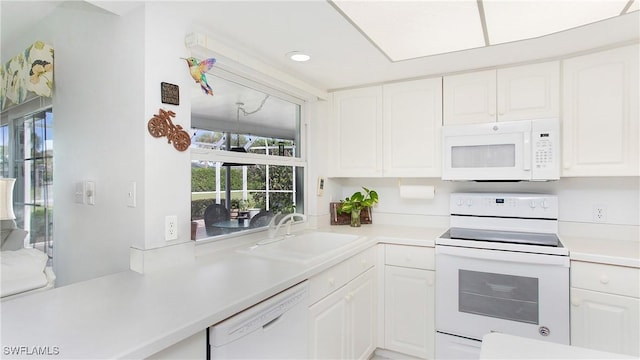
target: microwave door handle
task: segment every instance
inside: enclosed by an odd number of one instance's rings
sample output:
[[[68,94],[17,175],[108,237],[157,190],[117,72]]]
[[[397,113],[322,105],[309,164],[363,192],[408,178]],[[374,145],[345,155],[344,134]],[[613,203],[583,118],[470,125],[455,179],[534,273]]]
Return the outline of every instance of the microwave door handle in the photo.
[[[531,169],[531,133],[526,131],[523,135],[523,170],[526,171],[530,171]]]

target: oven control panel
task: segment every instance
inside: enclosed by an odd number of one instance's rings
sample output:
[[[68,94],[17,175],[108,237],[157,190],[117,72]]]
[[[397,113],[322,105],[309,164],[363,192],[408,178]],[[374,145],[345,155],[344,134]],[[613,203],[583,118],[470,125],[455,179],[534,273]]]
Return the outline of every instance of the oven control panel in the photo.
[[[505,193],[452,193],[450,199],[450,214],[481,216],[511,217],[557,219],[558,215],[558,203],[557,196],[549,194]]]

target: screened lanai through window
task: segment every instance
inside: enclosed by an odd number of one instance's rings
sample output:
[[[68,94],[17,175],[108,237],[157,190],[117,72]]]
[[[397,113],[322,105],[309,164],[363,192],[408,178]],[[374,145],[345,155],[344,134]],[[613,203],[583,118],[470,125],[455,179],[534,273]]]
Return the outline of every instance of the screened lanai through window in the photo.
[[[282,214],[294,212],[304,213],[304,172],[306,165],[301,156],[301,140],[300,121],[302,104],[295,100],[283,98],[282,94],[273,93],[263,87],[259,90],[244,84],[208,74],[209,82],[216,90],[214,96],[192,92],[192,142],[191,146],[192,162],[191,172],[192,182],[191,214],[192,218],[192,236],[195,240],[263,229],[273,219]]]

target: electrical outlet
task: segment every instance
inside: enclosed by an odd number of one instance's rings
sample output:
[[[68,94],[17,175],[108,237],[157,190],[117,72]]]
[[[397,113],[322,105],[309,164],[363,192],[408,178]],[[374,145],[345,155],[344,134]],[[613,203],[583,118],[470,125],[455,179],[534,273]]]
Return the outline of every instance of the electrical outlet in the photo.
[[[605,222],[606,220],[607,214],[606,207],[603,205],[594,205],[593,210],[593,218],[595,222]]]
[[[177,216],[166,216],[165,219],[165,240],[174,240],[178,239],[177,218]]]

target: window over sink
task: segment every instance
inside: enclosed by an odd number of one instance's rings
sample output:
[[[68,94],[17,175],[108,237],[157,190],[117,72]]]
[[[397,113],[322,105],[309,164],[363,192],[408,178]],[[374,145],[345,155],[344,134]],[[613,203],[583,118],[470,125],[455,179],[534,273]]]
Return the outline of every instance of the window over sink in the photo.
[[[306,162],[303,156],[301,143],[304,135],[300,124],[304,101],[270,88],[230,74],[214,75],[207,73],[208,81],[214,89],[214,96],[207,95],[195,86],[191,94],[192,108],[191,178],[192,188],[191,205],[192,239],[197,240],[228,237],[243,232],[264,230],[272,218],[281,213],[304,213],[304,177]]]

